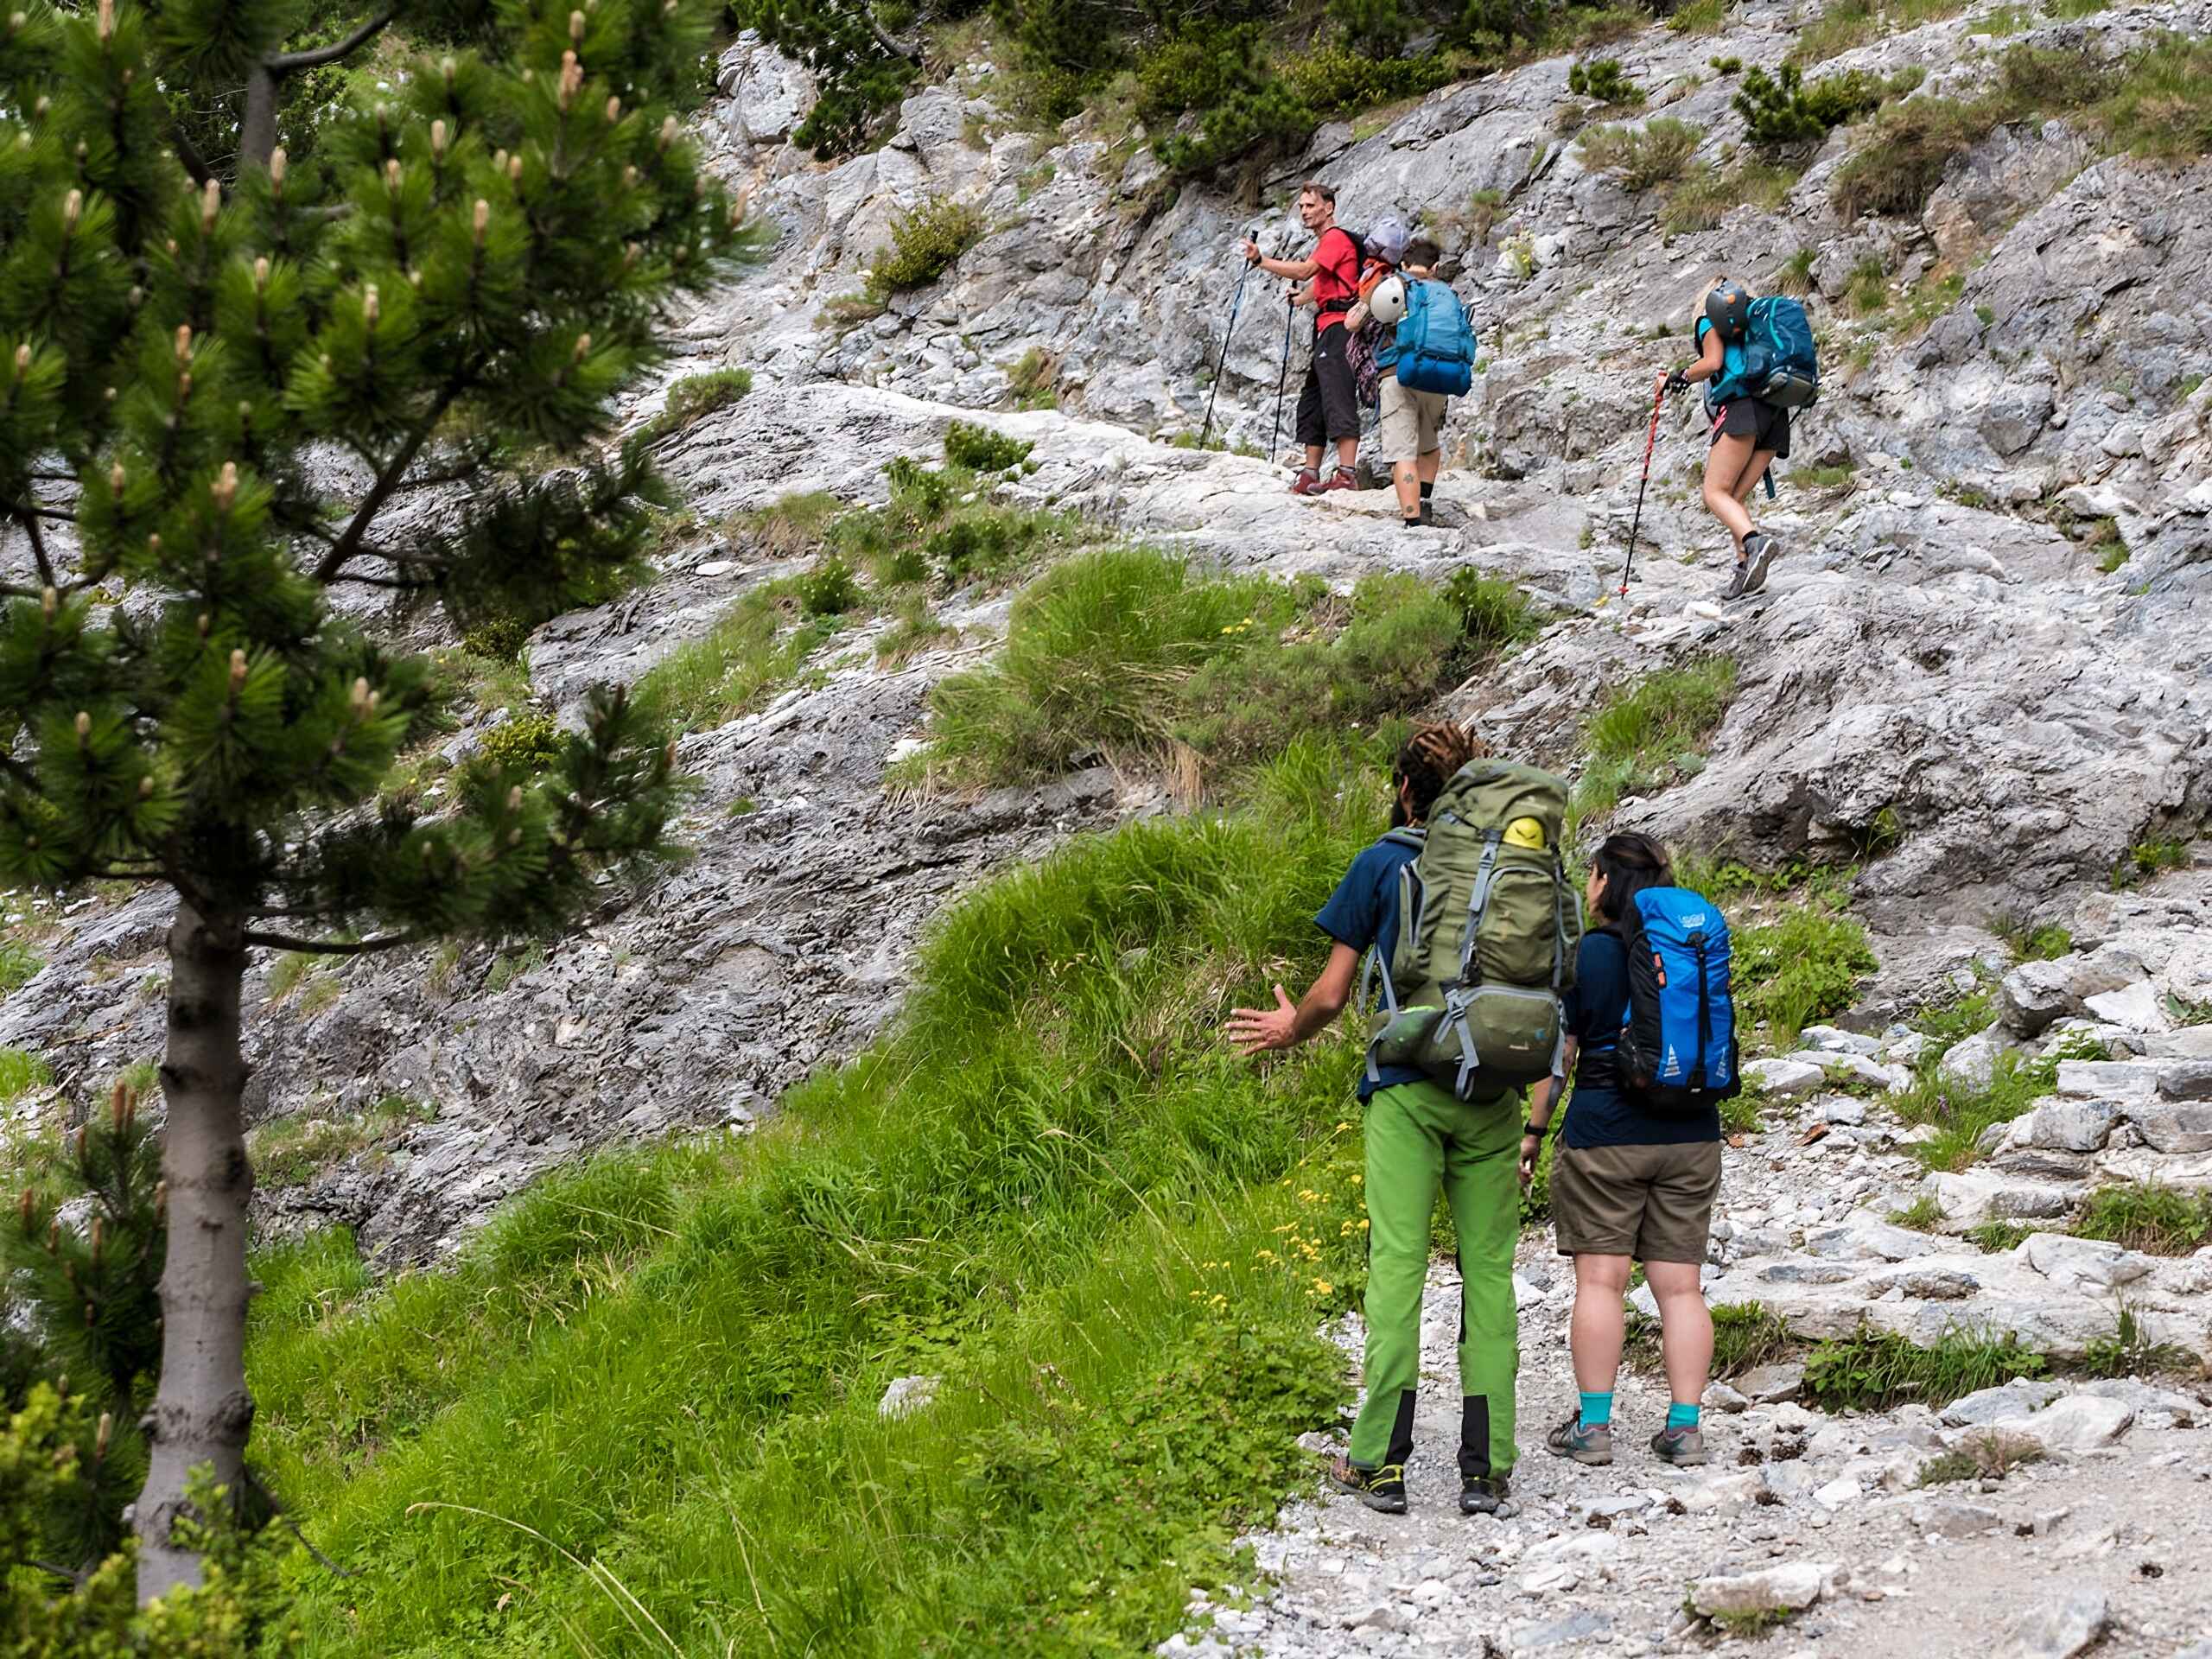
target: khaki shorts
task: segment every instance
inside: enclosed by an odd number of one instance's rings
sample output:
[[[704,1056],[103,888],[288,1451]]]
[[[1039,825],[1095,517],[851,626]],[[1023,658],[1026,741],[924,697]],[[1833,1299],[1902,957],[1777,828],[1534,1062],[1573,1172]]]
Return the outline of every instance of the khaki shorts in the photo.
[[[1389,462],[1412,461],[1440,448],[1440,433],[1448,399],[1441,393],[1407,390],[1393,374],[1382,377],[1379,385],[1380,423],[1377,439],[1382,460]]]
[[[1557,1148],[1550,1176],[1550,1198],[1559,1253],[1628,1255],[1643,1262],[1702,1263],[1707,1257],[1710,1219],[1721,1173],[1721,1143],[1715,1141],[1672,1144]]]

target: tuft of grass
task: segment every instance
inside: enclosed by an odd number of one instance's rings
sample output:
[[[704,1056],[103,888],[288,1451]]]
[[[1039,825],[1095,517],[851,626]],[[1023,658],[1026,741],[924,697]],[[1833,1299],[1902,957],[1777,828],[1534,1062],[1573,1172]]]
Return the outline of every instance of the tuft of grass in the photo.
[[[43,965],[43,958],[33,945],[21,938],[10,935],[0,938],[0,998],[17,989],[33,978]]]
[[[1681,759],[1696,751],[1720,724],[1734,692],[1738,668],[1732,658],[1717,655],[1654,673],[1613,695],[1585,727],[1584,741],[1587,760],[1574,794],[1576,823],[1606,814],[1626,795],[1663,785],[1680,773]]]
[[[2165,871],[2186,868],[2191,859],[2187,843],[2177,838],[2147,838],[2133,845],[2115,865],[2111,879],[2113,888],[2122,891],[2139,886]]]
[[[794,589],[803,615],[811,620],[834,619],[859,608],[862,601],[861,591],[852,569],[834,554],[820,561],[796,581]]]
[[[493,995],[504,993],[518,979],[543,967],[547,960],[547,951],[543,943],[533,941],[519,949],[502,953],[493,960],[486,977],[486,990]]]
[[[274,1006],[299,991],[315,977],[328,975],[329,964],[327,957],[307,951],[288,950],[279,956],[270,969],[266,995],[267,1005]]]
[[[432,1121],[435,1109],[394,1093],[358,1116],[328,1119],[305,1113],[271,1121],[257,1128],[248,1138],[257,1187],[276,1190],[306,1185],[322,1171],[343,1160],[374,1148],[388,1146],[415,1124]]]
[[[887,666],[899,664],[933,647],[957,640],[959,631],[941,620],[931,609],[926,598],[918,594],[904,601],[893,623],[878,639],[875,649],[878,663]]]
[[[924,287],[934,282],[983,234],[984,222],[980,208],[942,195],[930,197],[899,216],[892,224],[890,245],[878,251],[868,269],[868,299],[878,302],[889,294]]]
[[[1878,256],[1870,255],[1861,259],[1853,268],[1847,283],[1846,299],[1857,314],[1866,315],[1882,309],[1888,299],[1888,273],[1886,266]]]
[[[1723,1101],[1720,1109],[1720,1121],[1724,1133],[1732,1135],[1760,1134],[1765,1127],[1760,1109],[1762,1098],[1755,1092],[1746,1090]]]
[[[372,1277],[343,1239],[321,1238],[259,1258],[248,1370],[257,1390],[256,1462],[319,1522],[318,1543],[370,1571],[303,1586],[295,1613],[310,1650],[346,1659],[467,1651],[488,1659],[627,1649],[622,1613],[504,1516],[613,1572],[683,1652],[830,1653],[865,1659],[971,1650],[978,1631],[1027,1653],[1139,1651],[1180,1628],[1190,1589],[1235,1574],[1234,1537],[1312,1478],[1296,1436],[1334,1420],[1344,1399],[1342,1362],[1313,1332],[1358,1294],[1360,1151],[1346,1105],[1360,1060],[1352,1033],[1263,1070],[1230,1057],[1214,1035],[1224,1007],[1259,998],[1285,950],[1309,951],[1310,914],[1382,819],[1379,783],[1336,753],[1306,745],[1256,778],[1251,810],[1135,823],[1007,872],[933,927],[898,1027],[866,1054],[803,1085],[754,1133],[690,1139],[600,1159],[533,1188],[442,1270]],[[917,1370],[943,1377],[934,1403],[905,1421],[876,1413],[887,1382]],[[493,1610],[517,1579],[531,1592]]]
[[[1007,394],[1016,408],[1025,410],[1052,409],[1058,407],[1057,383],[1060,357],[1040,347],[1032,346],[1007,371]]]
[[[1776,292],[1804,297],[1813,292],[1813,269],[1817,261],[1819,251],[1816,245],[1808,245],[1797,250],[1776,270],[1769,284]]]
[[[978,424],[955,420],[950,423],[944,442],[944,454],[949,465],[978,473],[1004,472],[1020,467],[1030,456],[1034,443],[1001,434]]]
[[[2055,923],[2035,927],[2014,916],[2001,913],[1990,916],[1986,924],[1989,931],[2006,944],[2015,962],[2035,960],[2054,960],[2071,953],[2075,944],[2069,930]]]
[[[2003,1336],[1951,1330],[1931,1346],[1921,1347],[1903,1337],[1865,1325],[1850,1336],[1821,1341],[1806,1357],[1803,1391],[1806,1399],[1827,1410],[1863,1409],[1885,1410],[1910,1401],[1938,1408],[1965,1395],[2018,1378],[2044,1376],[2050,1367],[2045,1357],[2020,1346],[2013,1332]]]
[[[2190,1255],[2212,1234],[2212,1195],[2183,1191],[2151,1181],[2102,1186],[2093,1192],[2072,1230],[2078,1236],[2113,1242],[2131,1249],[2164,1255]]]
[[[2132,1307],[2123,1301],[2118,1310],[2115,1329],[2111,1336],[2094,1338],[2085,1345],[2081,1365],[2088,1375],[2099,1377],[2114,1377],[2164,1372],[2202,1372],[2202,1363],[2196,1354],[2183,1345],[2152,1341]]]
[[[762,706],[836,630],[836,618],[821,615],[786,627],[797,607],[785,584],[772,584],[740,597],[723,613],[704,637],[683,644],[639,679],[632,694],[651,716],[681,732],[698,731],[725,724]]]
[[[1763,1640],[1793,1620],[1800,1610],[1777,1607],[1719,1611],[1711,1615],[1708,1623],[1726,1637],[1749,1640]]]
[[[1795,467],[1791,470],[1790,480],[1802,487],[1812,489],[1834,489],[1853,487],[1856,482],[1856,469],[1852,464],[1846,462],[1827,466]]]
[[[1857,998],[1860,979],[1879,969],[1863,925],[1847,912],[1847,892],[1839,881],[1826,880],[1810,882],[1801,893],[1754,912],[1752,918],[1732,929],[1734,988],[1739,1018],[1750,1027],[1764,1027],[1777,1045],[1792,1044],[1802,1027],[1846,1010]]]
[[[1715,1306],[1711,1311],[1714,1338],[1713,1370],[1716,1376],[1730,1377],[1790,1357],[1802,1351],[1804,1345],[1790,1329],[1786,1319],[1755,1301]]]
[[[1987,1254],[2003,1253],[2017,1248],[2037,1230],[2027,1224],[2003,1221],[1988,1221],[1969,1229],[1962,1235],[1980,1250]]]
[[[2047,1454],[2040,1443],[2031,1437],[1998,1430],[1986,1430],[1963,1437],[1957,1446],[1923,1464],[1916,1477],[1916,1485],[1923,1488],[1946,1484],[1987,1478],[2003,1479],[2015,1468],[2043,1460]]]
[[[1842,0],[1820,7],[1813,21],[1800,31],[1789,57],[1791,62],[1802,65],[1818,63],[1872,41],[1951,17],[1966,9],[1972,0]]]
[[[1957,1172],[1969,1166],[1979,1156],[1978,1143],[1986,1129],[2021,1116],[2055,1090],[2056,1065],[2062,1058],[2105,1058],[2103,1046],[2086,1038],[2078,1042],[2063,1040],[2044,1055],[2032,1058],[2005,1052],[1997,1058],[1987,1088],[1977,1090],[1962,1088],[1944,1079],[1940,1071],[1940,1050],[1933,1050],[1922,1065],[1910,1090],[1889,1098],[1891,1109],[1907,1122],[1933,1124],[1939,1131],[1935,1138],[1913,1146],[1913,1154],[1930,1170]]]
[[[748,370],[731,367],[691,375],[676,381],[668,391],[663,410],[648,424],[647,437],[657,439],[685,429],[708,416],[733,405],[750,391],[753,379]]]
[[[791,493],[737,520],[733,527],[766,557],[779,562],[805,556],[821,549],[833,524],[845,510],[845,503],[830,492],[817,491]]]
[[[0,1104],[11,1103],[32,1090],[46,1087],[51,1081],[50,1071],[41,1058],[28,1051],[14,1047],[0,1047]]]
[[[2003,4],[1972,19],[1972,26],[1976,32],[2003,37],[2026,32],[2034,24],[2033,12],[2026,7],[2016,4]]]
[[[1700,132],[1687,123],[1662,116],[1637,127],[1611,124],[1589,130],[1577,143],[1586,168],[1617,175],[1626,188],[1640,194],[1681,176],[1701,139]]]
[[[1719,32],[1725,28],[1732,5],[1732,0],[1690,0],[1676,9],[1667,19],[1667,27],[1675,33],[1689,35],[1706,35]]]
[[[2116,89],[2096,107],[2095,115],[2108,143],[2115,149],[2154,160],[2176,162],[2188,162],[2212,152],[2212,42],[2166,34],[2131,60]]]
[[[1684,234],[1715,229],[1730,210],[1745,204],[1770,214],[1783,207],[1802,172],[1802,168],[1787,162],[1766,162],[1745,154],[1726,167],[1708,163],[1688,172],[1670,190],[1661,219],[1669,233]]]
[[[1893,1224],[1924,1232],[1938,1231],[1944,1215],[1935,1195],[1923,1193],[1905,1207],[1890,1211],[1886,1219]]]
[[[1535,638],[1542,627],[1526,594],[1517,584],[1488,576],[1472,564],[1455,571],[1442,590],[1445,601],[1459,612],[1464,637],[1478,648],[1503,648]]]

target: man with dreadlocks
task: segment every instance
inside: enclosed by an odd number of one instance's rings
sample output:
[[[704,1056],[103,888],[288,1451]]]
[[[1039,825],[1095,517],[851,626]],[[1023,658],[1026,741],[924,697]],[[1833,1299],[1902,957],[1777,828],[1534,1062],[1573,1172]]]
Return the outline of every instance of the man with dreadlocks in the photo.
[[[1519,1111],[1503,1109],[1499,1098],[1467,1103],[1414,1068],[1381,1065],[1363,1075],[1370,1262],[1366,1299],[1365,1395],[1345,1456],[1329,1471],[1329,1483],[1384,1514],[1407,1510],[1404,1464],[1411,1450],[1420,1354],[1421,1297],[1429,1257],[1429,1217],[1440,1184],[1454,1215],[1464,1292],[1459,1363],[1462,1386],[1461,1510],[1468,1515],[1498,1512],[1513,1465],[1517,1344],[1512,1262],[1518,1226]],[[1372,948],[1387,965],[1399,934],[1400,874],[1419,854],[1417,838],[1389,836],[1363,850],[1315,920],[1333,944],[1324,970],[1295,1005],[1278,983],[1273,1009],[1235,1009],[1225,1029],[1243,1054],[1288,1049],[1325,1031],[1351,1001],[1361,956]],[[1393,769],[1393,829],[1421,829],[1453,774],[1487,752],[1471,733],[1449,723],[1419,728],[1398,753]]]

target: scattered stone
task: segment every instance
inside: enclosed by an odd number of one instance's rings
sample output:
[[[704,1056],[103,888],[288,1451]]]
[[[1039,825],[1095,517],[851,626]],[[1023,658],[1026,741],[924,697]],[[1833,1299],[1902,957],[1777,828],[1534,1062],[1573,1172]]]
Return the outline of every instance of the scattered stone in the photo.
[[[1939,1421],[1949,1427],[1987,1427],[2034,1412],[2066,1393],[2063,1384],[2045,1380],[2023,1378],[1962,1396],[1942,1410]]]
[[[2174,1101],[2161,1097],[2135,1103],[2128,1108],[2127,1118],[2145,1141],[2156,1151],[2170,1154],[2188,1154],[2212,1150],[2212,1101]]]
[[[2049,1453],[2055,1455],[2078,1454],[2119,1440],[2134,1421],[2135,1408],[2126,1402],[2076,1393],[2030,1414],[1999,1421],[1991,1427],[2032,1439]]]
[[[1815,1499],[1823,1509],[1834,1512],[1858,1501],[1865,1493],[1858,1478],[1843,1475],[1816,1489],[1813,1494]]]
[[[2023,1037],[2035,1037],[2062,1016],[2081,1012],[2090,996],[2122,988],[2144,976],[2144,964],[2132,951],[2109,944],[2092,953],[2073,953],[2052,961],[2022,962],[2001,978],[1999,992],[2000,1018],[2008,1029]]]
[[[2051,1233],[2031,1234],[2023,1247],[2028,1264],[2056,1285],[2067,1289],[2111,1289],[2145,1277],[2157,1266],[2153,1259],[2113,1243]]]
[[[1803,1027],[1800,1033],[1800,1042],[1808,1049],[1871,1057],[1883,1052],[1883,1046],[1879,1039],[1830,1025],[1814,1025]]]
[[[1942,1081],[1958,1088],[1977,1091],[1989,1087],[1998,1057],[2015,1046],[2000,1026],[1993,1026],[1982,1032],[1961,1040],[1947,1050],[1938,1065],[1938,1076]]]
[[[1794,1099],[1810,1095],[1825,1084],[1827,1077],[1822,1066],[1797,1059],[1768,1058],[1749,1061],[1740,1069],[1743,1078],[1764,1094],[1780,1099]]]
[[[1707,1577],[1693,1582],[1688,1599],[1696,1613],[1707,1618],[1721,1614],[1753,1614],[1797,1611],[1810,1606],[1843,1583],[1843,1574],[1838,1564],[1813,1561],[1798,1561],[1781,1564],[1747,1573]]]
[[[895,1378],[887,1387],[878,1406],[879,1416],[887,1418],[905,1417],[926,1408],[933,1402],[943,1378],[938,1375],[912,1374]]]
[[[1518,1620],[1509,1623],[1504,1632],[1507,1653],[1532,1652],[1601,1635],[1610,1628],[1612,1620],[1607,1615],[1586,1608],[1551,1620]],[[1488,1651],[1486,1645],[1467,1650],[1471,1656]]]
[[[2028,1118],[2027,1144],[2036,1147],[2082,1153],[2101,1150],[2119,1116],[2119,1108],[2108,1102],[2053,1098],[2044,1103]]]
[[[1981,1506],[1952,1500],[1940,1500],[1923,1506],[1913,1512],[1913,1523],[1923,1534],[1937,1535],[1955,1540],[1976,1535],[2000,1525],[2000,1516],[1996,1510]]]
[[[2094,1588],[2086,1586],[2074,1590],[2063,1601],[2032,1616],[2018,1630],[2011,1643],[2000,1649],[2000,1659],[2072,1659],[2101,1638],[2110,1620],[2106,1596]]]

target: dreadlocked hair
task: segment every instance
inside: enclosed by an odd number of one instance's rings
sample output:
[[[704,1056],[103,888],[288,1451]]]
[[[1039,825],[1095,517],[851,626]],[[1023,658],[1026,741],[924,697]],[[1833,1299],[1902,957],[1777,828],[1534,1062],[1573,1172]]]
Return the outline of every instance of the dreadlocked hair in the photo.
[[[1393,767],[1393,783],[1408,785],[1414,821],[1425,823],[1448,780],[1470,761],[1487,756],[1487,746],[1470,729],[1448,721],[1417,728],[1398,751]]]

